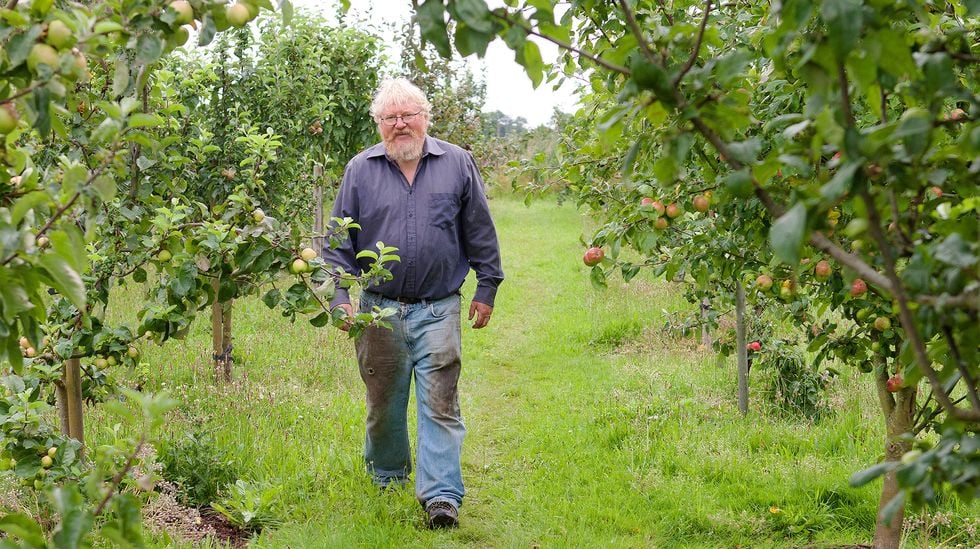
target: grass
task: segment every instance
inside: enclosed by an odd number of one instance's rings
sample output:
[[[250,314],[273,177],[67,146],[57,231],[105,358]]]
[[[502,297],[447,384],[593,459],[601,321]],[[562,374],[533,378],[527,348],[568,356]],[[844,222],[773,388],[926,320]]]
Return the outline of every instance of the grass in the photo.
[[[210,327],[205,313],[185,340],[144,348],[145,368],[121,377],[142,377],[147,391],[168,390],[182,403],[160,436],[174,441],[190,431],[208,432],[214,444],[228,451],[245,480],[282,486],[274,511],[282,525],[253,538],[254,547],[445,546],[453,547],[588,546],[640,547],[827,546],[871,541],[879,484],[853,490],[846,483],[851,473],[873,463],[882,452],[883,428],[867,377],[848,373],[832,388],[833,415],[818,424],[784,417],[755,397],[748,418],[737,415],[734,365],[721,365],[692,341],[661,334],[665,312],[689,309],[676,285],[639,276],[627,286],[612,277],[609,290],[594,290],[580,258],[584,219],[573,209],[539,201],[529,208],[506,195],[491,201],[502,242],[505,279],[490,327],[479,332],[465,327],[461,403],[468,431],[463,458],[467,494],[458,531],[432,533],[423,527],[423,514],[410,489],[381,494],[370,485],[361,461],[365,407],[351,342],[337,330],[288,322],[255,299],[243,299],[234,306],[235,382],[217,385],[210,374]],[[89,408],[86,429],[90,445],[109,438],[118,420],[99,408]],[[139,290],[120,288],[110,316],[121,320],[138,308]],[[946,532],[959,532],[978,508],[953,504],[944,511],[954,517]],[[181,545],[163,534],[153,536],[151,546],[168,547]],[[965,537],[955,542],[978,543],[978,537]],[[761,387],[760,373],[753,372],[753,383]],[[463,293],[472,296],[472,280]]]

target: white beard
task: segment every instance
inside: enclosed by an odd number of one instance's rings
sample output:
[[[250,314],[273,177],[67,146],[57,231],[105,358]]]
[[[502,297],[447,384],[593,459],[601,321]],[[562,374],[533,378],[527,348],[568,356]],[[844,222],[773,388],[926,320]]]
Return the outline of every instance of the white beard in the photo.
[[[392,140],[386,140],[384,143],[387,154],[393,159],[398,162],[409,162],[417,160],[421,157],[423,151],[424,141],[424,135],[418,135],[414,132],[410,132],[412,139],[409,141],[398,140],[398,135],[392,136]]]

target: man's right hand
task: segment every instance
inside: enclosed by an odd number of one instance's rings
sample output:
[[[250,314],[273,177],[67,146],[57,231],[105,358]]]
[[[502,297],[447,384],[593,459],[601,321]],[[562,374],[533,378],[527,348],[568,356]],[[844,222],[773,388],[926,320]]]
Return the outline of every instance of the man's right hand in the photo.
[[[351,326],[351,320],[353,316],[353,309],[351,304],[347,303],[338,304],[334,309],[340,308],[344,310],[348,319],[345,324],[339,327],[343,331],[348,332]]]

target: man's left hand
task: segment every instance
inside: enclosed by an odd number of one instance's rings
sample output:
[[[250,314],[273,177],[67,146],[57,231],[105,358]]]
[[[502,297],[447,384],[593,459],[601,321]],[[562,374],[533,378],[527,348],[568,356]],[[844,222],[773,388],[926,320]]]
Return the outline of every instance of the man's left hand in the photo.
[[[483,303],[475,301],[472,301],[470,307],[468,319],[472,320],[476,314],[476,320],[472,327],[478,329],[485,327],[489,323],[493,309],[493,307]]]

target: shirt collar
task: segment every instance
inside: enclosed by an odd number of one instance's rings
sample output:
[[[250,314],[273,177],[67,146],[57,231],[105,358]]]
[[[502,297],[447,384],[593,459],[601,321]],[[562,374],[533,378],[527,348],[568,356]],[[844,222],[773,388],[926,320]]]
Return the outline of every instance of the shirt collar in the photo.
[[[424,142],[422,155],[423,157],[429,154],[440,156],[446,152],[437,140],[427,135]],[[383,142],[375,145],[369,148],[366,153],[368,158],[383,157],[386,155],[384,144]]]

